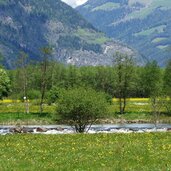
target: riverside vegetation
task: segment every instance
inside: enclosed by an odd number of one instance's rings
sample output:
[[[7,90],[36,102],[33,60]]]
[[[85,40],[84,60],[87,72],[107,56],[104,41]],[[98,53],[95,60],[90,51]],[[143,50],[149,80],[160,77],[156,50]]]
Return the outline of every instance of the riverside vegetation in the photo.
[[[30,125],[35,124],[37,125],[42,124],[46,125],[47,124],[60,124],[65,122],[60,121],[59,118],[58,114],[56,114],[56,105],[47,105],[49,104],[44,105],[44,112],[40,115],[39,109],[39,105],[37,100],[33,100],[29,101],[29,109],[30,113],[28,115],[25,111],[25,103],[20,101],[10,100],[2,100],[4,101],[0,101],[0,124],[3,125]],[[118,111],[119,111],[118,99],[113,99],[112,105],[108,105],[108,114],[102,118],[96,123],[121,123],[125,122],[129,123],[133,123],[137,122],[142,123],[146,122],[147,123],[154,123],[155,121],[154,114],[153,116],[150,100],[149,98],[132,98],[128,100],[125,114],[124,115],[120,115]],[[158,116],[158,122],[165,123],[171,123],[171,118],[169,114],[167,114],[167,112],[166,108],[163,108],[163,112]]]
[[[103,98],[108,102],[107,112],[103,119],[111,118],[133,120],[145,120],[146,122],[162,120],[165,122],[170,122],[171,108],[171,88],[171,60],[165,68],[160,68],[155,61],[147,63],[145,66],[137,66],[133,58],[116,52],[114,60],[113,66],[103,66],[91,67],[93,66],[76,67],[71,65],[67,66],[50,60],[51,50],[49,47],[42,49],[43,57],[40,63],[31,64],[27,61],[28,57],[24,52],[20,52],[15,70],[9,70],[1,69],[0,75],[1,79],[0,86],[0,96],[2,100],[6,95],[8,98],[15,99],[10,103],[4,103],[5,101],[0,103],[0,122],[3,123],[21,121],[28,121],[28,124],[34,120],[46,123],[54,123],[55,120],[59,120],[60,113],[56,111],[59,102],[62,97],[72,99],[74,95],[67,97],[69,90],[83,88],[81,89],[94,90],[103,94]],[[70,103],[78,103],[77,99],[73,99]],[[63,113],[68,112],[67,109],[62,108]],[[141,102],[136,100],[137,97],[142,98]],[[117,98],[117,100],[112,101],[112,98]],[[82,95],[79,91],[77,96]],[[16,103],[16,99],[21,100]],[[134,98],[134,100],[129,100],[130,98]]]

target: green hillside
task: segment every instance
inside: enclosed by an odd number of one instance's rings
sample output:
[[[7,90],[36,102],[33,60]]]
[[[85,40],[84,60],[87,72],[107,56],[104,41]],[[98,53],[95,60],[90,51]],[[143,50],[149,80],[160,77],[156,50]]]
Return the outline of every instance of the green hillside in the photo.
[[[150,60],[156,60],[159,62],[160,66],[164,66],[169,58],[171,58],[170,52],[169,50],[171,46],[171,0],[109,0],[89,0],[87,3],[77,8],[78,12],[81,14],[91,23],[98,29],[103,31],[109,36],[119,40],[138,50],[141,54]]]
[[[23,51],[29,54],[30,58],[33,60],[40,60],[41,54],[39,49],[45,46],[49,46],[53,47],[53,57],[54,59],[64,63],[78,65],[106,65],[111,64],[112,57],[114,52],[119,49],[123,52],[132,54],[134,53],[131,49],[127,47],[117,43],[108,38],[101,32],[96,29],[90,24],[80,15],[73,9],[69,6],[59,0],[40,0],[42,1],[34,0],[1,0],[0,3],[0,52],[3,56],[4,60],[3,64],[8,68],[12,68],[20,51]],[[112,46],[113,51],[106,54],[106,49],[108,46]]]

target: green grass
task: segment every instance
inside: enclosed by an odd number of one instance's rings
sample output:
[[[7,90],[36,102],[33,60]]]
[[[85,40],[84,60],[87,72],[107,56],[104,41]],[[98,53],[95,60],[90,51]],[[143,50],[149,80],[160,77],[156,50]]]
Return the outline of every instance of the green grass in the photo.
[[[36,171],[39,170],[46,170],[77,171],[122,171],[167,171],[171,170],[171,164],[170,160],[171,156],[171,133],[147,133],[143,134],[95,134],[91,135],[85,134],[61,135],[33,135],[29,134],[21,135],[14,135],[0,136],[0,170],[6,171],[11,170],[19,171],[28,170]]]
[[[0,124],[4,125],[8,124],[6,125],[15,125],[22,124],[20,125],[27,124],[25,125],[36,124],[36,125],[43,124],[50,124],[54,123],[54,119],[52,114],[48,113],[41,113],[43,114],[37,113],[28,113],[30,114],[22,113],[1,113],[0,116]]]
[[[124,115],[118,115],[119,107],[119,103],[116,101],[113,102],[113,105],[109,106],[109,118],[120,119],[136,121],[149,122],[154,122],[154,117],[152,113],[152,108],[150,102],[150,100],[146,99],[139,101],[140,100],[135,101],[129,100],[128,99]],[[158,121],[160,121],[162,123],[171,123],[171,116],[165,114],[167,113],[166,108],[163,107],[161,110],[161,114],[158,117]]]
[[[99,32],[100,33],[91,32],[88,30],[79,28],[75,34],[75,35],[80,37],[84,40],[89,43],[98,44],[102,44],[110,40],[110,39],[105,36],[104,34]]]
[[[152,34],[157,31],[158,33],[162,33],[164,29],[166,26],[167,25],[160,25],[160,26],[149,28],[151,29],[144,30],[140,32],[133,34],[136,36],[147,36]]]
[[[42,114],[40,114],[39,110],[39,106],[36,104],[30,103],[29,105],[29,109],[30,113],[29,114],[25,113],[25,104],[20,102],[21,103],[12,102],[14,103],[1,103],[0,106],[0,124],[49,124],[54,123],[54,118],[55,108],[57,107],[53,106],[45,105],[44,108],[44,110]]]
[[[25,112],[25,107],[24,103],[13,101],[15,102],[7,103],[1,103],[0,106],[0,124],[8,125],[11,124],[15,125],[16,124],[53,124],[57,123],[56,120],[58,117],[56,113],[56,106],[54,105],[44,105],[44,110],[43,114],[39,115],[39,105],[34,102],[30,102],[29,108],[31,113],[27,114]],[[126,113],[123,115],[118,115],[119,109],[119,104],[117,100],[116,99],[114,100],[112,105],[109,105],[108,110],[109,108],[109,114],[104,118],[118,121],[118,119],[120,119],[136,121],[138,120],[144,122],[153,122],[154,117],[152,114],[152,110],[149,99],[145,99],[141,98],[143,99],[128,99],[126,109]],[[158,118],[159,121],[165,123],[171,123],[171,116],[164,114],[167,112],[165,108],[162,108],[162,110],[161,114]]]
[[[106,3],[100,6],[96,6],[98,7],[92,9],[93,13],[95,11],[103,10],[104,11],[110,11],[114,9],[116,9],[120,7],[120,4],[119,3],[109,2],[107,3]]]
[[[152,43],[158,43],[162,41],[169,39],[165,37],[158,37],[160,38],[156,38],[152,40]]]
[[[170,46],[168,45],[160,45],[156,47],[162,50],[164,50],[168,48]]]

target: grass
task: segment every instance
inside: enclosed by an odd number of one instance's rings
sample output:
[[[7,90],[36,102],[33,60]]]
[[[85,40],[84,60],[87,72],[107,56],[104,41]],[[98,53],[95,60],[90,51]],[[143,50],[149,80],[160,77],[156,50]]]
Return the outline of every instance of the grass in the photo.
[[[0,170],[6,171],[7,170],[14,170],[18,171],[27,170],[50,170],[58,170],[65,171],[69,170],[82,171],[116,171],[152,171],[167,171],[171,170],[171,164],[170,160],[171,156],[171,133],[146,133],[144,134],[95,134],[91,135],[85,134],[61,135],[33,135],[29,134],[21,135],[14,135],[0,136]]]
[[[75,34],[76,36],[80,36],[83,40],[89,43],[96,44],[101,44],[105,43],[110,40],[110,39],[106,37],[103,33],[97,33],[95,34],[94,32],[90,32],[89,30],[79,28]]]
[[[147,36],[152,34],[157,31],[158,33],[162,33],[164,30],[166,26],[167,25],[160,25],[160,26],[149,28],[151,29],[144,30],[140,32],[133,34],[136,36]]]
[[[44,105],[44,110],[42,114],[40,114],[38,105],[30,102],[29,105],[29,109],[30,113],[29,114],[25,113],[25,104],[21,102],[17,101],[14,101],[6,100],[2,103],[1,101],[0,106],[0,124],[39,124],[50,124],[54,123],[54,117],[55,109],[56,107],[52,105],[51,106],[47,105]]]
[[[0,124],[4,125],[8,124],[6,125],[24,125],[22,124],[27,125],[34,124],[38,125],[45,124],[52,124],[54,123],[53,118],[53,116],[49,113],[41,113],[43,114],[37,113],[28,113],[30,114],[22,113],[1,113],[0,116]]]
[[[158,43],[168,39],[169,38],[163,37],[159,37],[154,39],[153,38],[152,43]]]
[[[170,46],[168,45],[160,45],[156,47],[163,50],[164,50],[168,48]]]
[[[96,6],[98,7],[92,9],[92,12],[101,10],[106,11],[113,11],[111,10],[116,9],[120,7],[120,5],[121,4],[112,2],[108,2],[100,6]]]
[[[54,105],[44,105],[44,113],[40,115],[39,112],[39,108],[38,103],[34,102],[35,101],[29,103],[29,107],[30,113],[28,114],[25,113],[25,104],[19,101],[14,101],[6,100],[0,103],[0,124],[2,125],[11,124],[15,125],[16,124],[54,124],[56,123],[55,118],[57,118],[56,111],[56,106]],[[107,118],[105,119],[111,119],[114,123],[115,119],[117,123],[120,119],[131,121],[153,122],[154,118],[153,114],[152,116],[152,111],[149,98],[132,98],[128,100],[126,108],[126,113],[123,115],[118,115],[119,108],[119,104],[117,99],[113,99],[113,104],[109,106],[109,115],[105,117]],[[164,114],[166,113],[166,109],[162,108],[162,113],[158,118],[158,120],[163,123],[171,123],[171,116]]]

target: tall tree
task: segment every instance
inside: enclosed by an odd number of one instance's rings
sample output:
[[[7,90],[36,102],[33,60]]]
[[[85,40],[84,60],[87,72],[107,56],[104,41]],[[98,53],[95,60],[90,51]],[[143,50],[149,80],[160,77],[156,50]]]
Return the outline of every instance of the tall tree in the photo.
[[[96,89],[102,91],[103,91],[108,94],[112,96],[114,95],[114,86],[115,88],[114,80],[115,82],[114,78],[115,78],[114,72],[112,67],[107,67],[99,66],[101,67],[97,67],[97,71],[95,80],[96,84]]]
[[[45,95],[47,83],[48,79],[47,81],[48,64],[49,64],[50,58],[52,54],[52,48],[50,47],[43,47],[41,50],[43,57],[42,55],[41,66],[41,86],[40,90],[41,88],[41,92],[40,107],[40,113],[44,112],[43,111],[43,106]]]
[[[161,70],[156,61],[151,61],[153,62],[148,62],[143,69],[142,73],[141,74],[141,83],[143,88],[144,94],[148,97],[153,97],[153,96],[155,97],[160,95],[162,88],[162,75]]]
[[[171,59],[170,62],[169,60],[165,70],[164,75],[164,90],[166,97],[170,97],[169,98],[166,103],[166,107],[169,113],[171,113]]]
[[[7,96],[10,91],[10,80],[5,70],[0,68],[0,99],[1,99],[6,96]]]
[[[152,62],[147,63],[145,67],[144,66],[144,71],[142,77],[142,84],[144,88],[145,92],[150,98],[151,103],[152,111],[153,116],[155,125],[157,124],[157,122],[159,115],[160,115],[163,104],[163,101],[161,97],[162,93],[162,75],[161,70],[156,61],[152,61]]]
[[[28,56],[25,52],[21,51],[19,54],[18,58],[16,62],[16,63],[18,70],[17,74],[18,80],[18,86],[19,90],[22,94],[22,97],[25,103],[25,112],[28,113],[29,113],[29,109],[28,94],[28,73],[27,69],[28,63]]]
[[[134,67],[135,63],[132,56],[129,56],[125,54],[122,54],[118,52],[114,55],[114,67],[116,74],[116,93],[117,98],[119,98],[119,106],[120,114],[123,114],[125,111],[127,100],[127,99],[129,96],[130,90],[133,83],[134,73]]]

